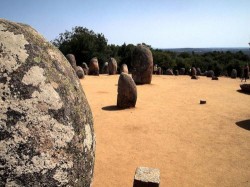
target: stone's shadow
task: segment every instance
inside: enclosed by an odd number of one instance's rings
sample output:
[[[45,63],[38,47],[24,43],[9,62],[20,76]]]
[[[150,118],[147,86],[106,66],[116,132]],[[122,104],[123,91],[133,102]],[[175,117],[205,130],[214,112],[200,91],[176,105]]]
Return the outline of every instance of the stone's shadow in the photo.
[[[250,119],[246,120],[244,120],[242,121],[236,122],[236,125],[240,127],[250,131]]]
[[[113,111],[124,110],[120,108],[115,105],[112,105],[108,106],[102,107],[102,110],[111,111]]]
[[[245,92],[240,89],[238,90],[237,91],[237,92],[248,95],[250,95],[250,93],[249,92]]]

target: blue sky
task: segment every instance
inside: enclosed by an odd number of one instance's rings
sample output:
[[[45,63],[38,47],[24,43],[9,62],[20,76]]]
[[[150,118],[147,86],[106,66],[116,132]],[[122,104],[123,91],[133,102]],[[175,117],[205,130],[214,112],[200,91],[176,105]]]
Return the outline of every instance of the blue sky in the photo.
[[[66,30],[70,31],[73,26],[82,26],[92,30],[97,33],[103,33],[108,40],[108,43],[120,45],[124,43],[130,43],[135,44],[144,42],[156,48],[171,48],[194,47],[248,47],[248,42],[250,42],[250,0],[125,0],[127,1],[111,0],[104,1],[98,0],[73,0],[69,1],[63,0],[1,0],[1,5],[0,18],[4,18],[10,20],[29,24],[49,40],[55,39],[58,35]]]

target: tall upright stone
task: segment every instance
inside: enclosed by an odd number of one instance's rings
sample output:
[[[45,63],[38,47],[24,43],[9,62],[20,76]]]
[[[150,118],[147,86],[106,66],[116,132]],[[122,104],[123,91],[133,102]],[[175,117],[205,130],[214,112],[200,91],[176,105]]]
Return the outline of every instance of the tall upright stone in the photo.
[[[58,49],[48,42],[30,26],[24,24],[11,22],[0,18],[0,96],[0,168],[0,186],[79,186],[88,187],[91,185],[93,174],[95,142],[94,134],[92,113],[81,85],[73,69],[64,56]]]
[[[201,76],[202,73],[200,68],[195,69],[197,70],[197,75],[200,76]]]
[[[134,51],[132,57],[132,77],[134,80],[136,84],[150,84],[152,79],[153,67],[153,58],[152,54],[150,50],[147,46],[143,45],[140,44],[139,46],[138,44]]]
[[[69,62],[73,68],[74,69],[76,69],[77,65],[76,63],[75,56],[72,54],[67,54],[66,57]]]
[[[79,79],[83,79],[85,77],[84,70],[81,68],[83,67],[77,66],[75,70],[76,73]]]
[[[89,65],[89,75],[94,75],[99,76],[99,65],[97,57],[95,57],[91,59]]]
[[[236,69],[232,69],[231,76],[231,78],[236,79],[237,77],[237,70]]]
[[[85,75],[88,75],[89,69],[88,65],[84,62],[82,64],[82,68],[84,72]]]
[[[115,75],[117,72],[117,63],[115,59],[116,58],[110,58],[108,62],[108,67],[109,75]]]
[[[102,68],[102,72],[100,73],[105,74],[109,74],[109,71],[108,62],[105,62]]]
[[[126,64],[122,64],[120,70],[121,73],[127,73],[128,74],[129,73],[128,68]]]
[[[120,108],[130,108],[135,107],[137,99],[137,89],[134,81],[129,75],[125,73],[121,73],[118,82],[118,89],[117,102],[117,106]]]

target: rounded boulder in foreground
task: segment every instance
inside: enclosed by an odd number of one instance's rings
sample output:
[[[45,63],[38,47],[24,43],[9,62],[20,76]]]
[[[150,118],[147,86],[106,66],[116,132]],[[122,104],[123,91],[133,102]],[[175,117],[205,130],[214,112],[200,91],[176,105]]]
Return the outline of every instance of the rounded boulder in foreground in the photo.
[[[92,113],[83,90],[74,70],[60,51],[29,26],[0,19],[0,88],[1,99],[0,104],[0,130],[1,134],[0,139],[0,157],[1,163],[0,182],[0,186],[77,186],[90,187],[92,180],[93,172],[95,143]]]
[[[129,75],[125,73],[121,73],[118,82],[118,91],[117,102],[117,106],[120,108],[130,108],[135,107],[137,99],[137,89],[134,81]]]
[[[152,53],[148,47],[144,45],[137,45],[133,53],[132,58],[132,64],[131,62],[132,68],[132,77],[136,84],[150,84],[152,79],[153,67],[153,58]]]

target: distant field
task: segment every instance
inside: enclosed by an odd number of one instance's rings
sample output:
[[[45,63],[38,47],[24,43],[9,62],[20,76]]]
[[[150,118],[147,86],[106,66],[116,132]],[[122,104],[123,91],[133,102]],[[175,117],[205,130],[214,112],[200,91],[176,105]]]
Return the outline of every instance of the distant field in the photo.
[[[250,55],[250,51],[249,48],[245,47],[240,47],[242,48],[169,48],[163,49],[163,50],[175,52],[177,53],[186,52],[190,53],[195,52],[197,54],[201,54],[209,52],[217,51],[224,52],[229,51],[233,53],[235,53],[239,51],[242,51],[244,54],[249,55]]]
[[[90,105],[94,116],[94,124],[97,144],[96,149],[96,160],[94,174],[94,187],[132,187],[135,167],[143,166],[159,168],[161,173],[161,187],[172,186],[250,186],[250,96],[236,91],[239,89],[240,79],[221,78],[217,81],[213,81],[209,78],[202,77],[198,80],[191,80],[189,76],[160,76],[154,75],[152,85],[137,86],[138,94],[136,109],[116,110],[117,87],[118,75],[112,76],[103,75],[98,77],[88,76],[81,82]],[[199,104],[200,99],[205,99],[208,103],[204,105]]]

